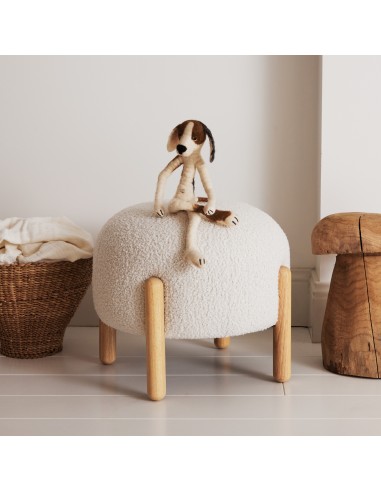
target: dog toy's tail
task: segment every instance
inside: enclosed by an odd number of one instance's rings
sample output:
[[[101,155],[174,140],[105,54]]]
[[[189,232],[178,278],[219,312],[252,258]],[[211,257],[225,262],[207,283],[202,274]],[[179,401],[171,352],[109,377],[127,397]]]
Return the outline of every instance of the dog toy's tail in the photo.
[[[235,225],[237,225],[239,221],[237,217],[234,213],[230,211],[216,210],[213,215],[205,215],[203,206],[198,203],[193,206],[193,211],[201,214],[207,219],[212,222],[217,224],[229,227]],[[205,203],[209,200],[205,197],[198,197],[197,202]]]

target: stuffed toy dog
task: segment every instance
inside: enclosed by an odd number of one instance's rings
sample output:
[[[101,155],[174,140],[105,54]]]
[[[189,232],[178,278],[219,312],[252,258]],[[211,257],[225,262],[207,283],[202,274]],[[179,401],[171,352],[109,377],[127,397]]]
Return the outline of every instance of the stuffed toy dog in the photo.
[[[238,224],[238,218],[230,211],[216,210],[216,200],[205,163],[200,153],[207,136],[210,144],[210,162],[213,162],[215,154],[215,143],[211,132],[202,122],[195,120],[187,120],[173,128],[168,140],[167,149],[170,153],[176,149],[177,153],[176,157],[169,162],[159,175],[157,185],[154,204],[154,211],[158,217],[164,217],[163,199],[166,180],[178,167],[183,166],[180,181],[175,194],[168,206],[168,213],[176,213],[182,211],[187,211],[189,222],[186,238],[185,258],[196,267],[201,268],[205,265],[205,259],[197,244],[197,231],[200,221],[204,218],[210,221],[223,226],[234,226]],[[207,197],[196,198],[194,192],[194,181],[197,170]]]

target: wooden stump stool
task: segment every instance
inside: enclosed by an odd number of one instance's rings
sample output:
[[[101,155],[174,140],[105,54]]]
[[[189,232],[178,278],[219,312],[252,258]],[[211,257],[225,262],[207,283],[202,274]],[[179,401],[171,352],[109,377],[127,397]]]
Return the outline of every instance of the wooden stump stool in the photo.
[[[341,213],[328,216],[320,221],[315,227],[312,233],[312,250],[315,255],[330,254],[337,254],[335,267],[333,271],[322,330],[322,351],[324,367],[330,371],[339,374],[375,378],[381,378],[381,214],[353,213]]]

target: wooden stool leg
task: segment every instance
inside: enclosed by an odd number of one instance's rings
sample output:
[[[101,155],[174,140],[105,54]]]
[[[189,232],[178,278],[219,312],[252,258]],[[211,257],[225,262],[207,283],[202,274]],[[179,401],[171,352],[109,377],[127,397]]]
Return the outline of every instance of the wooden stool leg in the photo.
[[[146,349],[147,371],[147,392],[150,399],[155,401],[164,399],[166,392],[166,374],[165,351],[164,303],[164,285],[160,278],[152,277],[145,282],[145,301],[146,323]]]
[[[116,359],[116,330],[108,326],[100,320],[99,323],[99,355],[100,359],[103,364],[109,365],[114,363]]]
[[[223,338],[215,338],[214,341],[215,346],[219,349],[223,349],[228,347],[230,344],[230,337],[225,337]]]
[[[279,273],[279,282],[278,286],[279,298],[278,321],[274,328],[273,341],[273,374],[276,381],[281,382],[289,381],[291,374],[291,272],[289,268],[281,266]]]

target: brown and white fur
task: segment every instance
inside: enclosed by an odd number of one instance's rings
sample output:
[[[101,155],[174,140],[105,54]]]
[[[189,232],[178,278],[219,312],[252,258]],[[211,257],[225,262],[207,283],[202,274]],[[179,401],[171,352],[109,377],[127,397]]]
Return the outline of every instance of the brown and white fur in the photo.
[[[223,226],[232,226],[238,224],[238,219],[233,212],[216,210],[216,200],[207,169],[204,161],[201,156],[200,152],[207,136],[210,143],[210,162],[214,162],[215,146],[213,137],[209,129],[202,122],[195,120],[187,120],[173,128],[168,140],[167,150],[171,152],[176,149],[178,153],[159,174],[155,196],[154,211],[158,217],[164,217],[163,199],[166,180],[174,170],[183,165],[180,181],[175,194],[168,206],[168,213],[175,213],[186,210],[189,220],[186,241],[185,258],[197,268],[202,268],[205,264],[205,259],[197,244],[197,229],[202,218]],[[200,176],[207,198],[196,198],[194,192],[194,181],[196,170]]]

